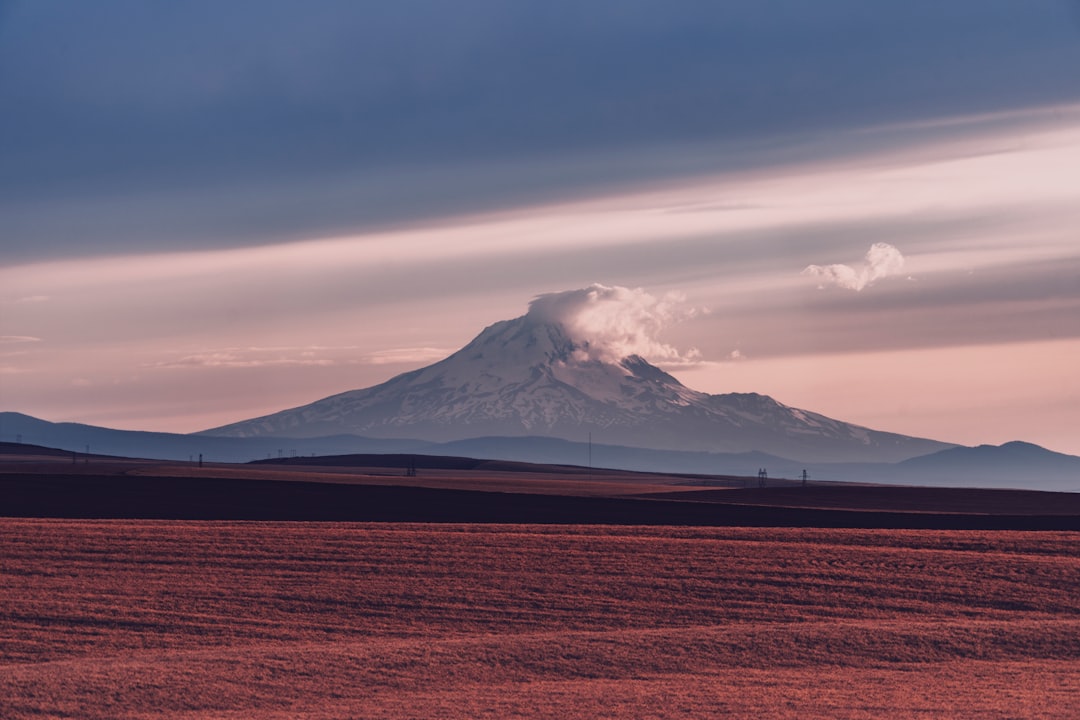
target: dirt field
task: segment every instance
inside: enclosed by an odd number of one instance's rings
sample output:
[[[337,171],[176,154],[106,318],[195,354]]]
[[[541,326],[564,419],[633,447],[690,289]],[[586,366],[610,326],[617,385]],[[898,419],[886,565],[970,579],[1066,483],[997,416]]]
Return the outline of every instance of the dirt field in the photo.
[[[50,520],[0,519],[0,718],[23,718],[673,718],[722,716],[780,718],[1075,718],[1080,699],[1080,533],[1026,532],[630,527]]]

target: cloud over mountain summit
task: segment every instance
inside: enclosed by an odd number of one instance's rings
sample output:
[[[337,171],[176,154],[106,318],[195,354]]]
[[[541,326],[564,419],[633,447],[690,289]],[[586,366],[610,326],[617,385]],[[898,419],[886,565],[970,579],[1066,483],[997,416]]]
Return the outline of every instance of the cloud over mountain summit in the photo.
[[[595,283],[584,288],[542,294],[531,300],[527,317],[533,321],[561,325],[570,339],[580,346],[580,358],[614,363],[633,354],[660,364],[685,364],[700,361],[701,353],[694,348],[683,351],[659,339],[666,327],[694,316],[700,311],[687,305],[685,297],[675,292],[658,298],[641,288],[611,287]]]

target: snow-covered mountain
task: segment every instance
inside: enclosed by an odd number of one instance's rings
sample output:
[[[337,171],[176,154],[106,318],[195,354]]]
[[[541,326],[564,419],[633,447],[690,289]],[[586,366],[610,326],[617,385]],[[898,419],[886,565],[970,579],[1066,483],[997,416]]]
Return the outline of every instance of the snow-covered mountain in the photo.
[[[596,442],[659,449],[722,452],[759,451],[806,461],[833,462],[893,462],[952,447],[945,443],[875,431],[783,405],[768,396],[742,393],[715,395],[695,391],[636,355],[614,362],[598,359],[586,342],[574,342],[562,326],[528,315],[491,325],[461,350],[430,366],[397,376],[377,386],[338,394],[301,407],[205,431],[201,435],[240,437],[315,437],[348,433],[371,437],[420,439],[440,442],[486,436],[541,436],[583,441],[590,433]]]

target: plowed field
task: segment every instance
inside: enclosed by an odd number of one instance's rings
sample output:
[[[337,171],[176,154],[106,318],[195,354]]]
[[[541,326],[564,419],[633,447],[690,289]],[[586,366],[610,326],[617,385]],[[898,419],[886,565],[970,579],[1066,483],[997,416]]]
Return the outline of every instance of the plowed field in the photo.
[[[811,717],[850,718],[1076,718],[1080,696],[1080,534],[1052,532],[927,531],[636,527],[48,520],[0,520],[0,718],[558,718]]]

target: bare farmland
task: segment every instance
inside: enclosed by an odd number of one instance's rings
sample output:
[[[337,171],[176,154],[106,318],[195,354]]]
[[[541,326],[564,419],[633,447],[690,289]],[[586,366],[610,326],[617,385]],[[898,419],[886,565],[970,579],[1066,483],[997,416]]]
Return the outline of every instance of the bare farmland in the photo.
[[[710,717],[725,713],[763,717],[1073,717],[1080,700],[1080,567],[1077,533],[548,526],[338,524],[135,521],[4,520],[0,524],[0,718],[209,718]]]

